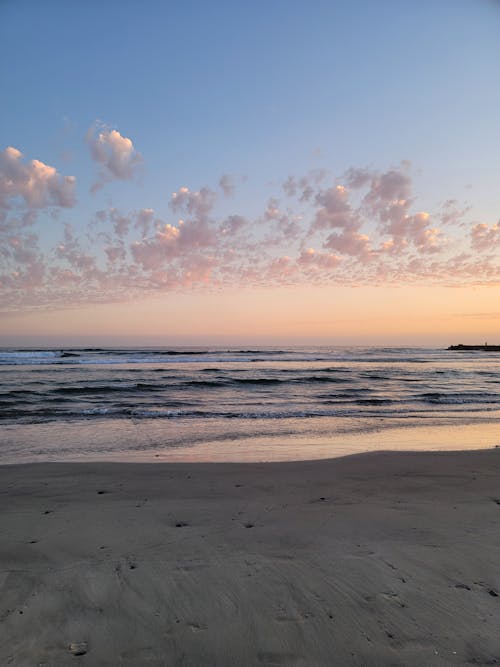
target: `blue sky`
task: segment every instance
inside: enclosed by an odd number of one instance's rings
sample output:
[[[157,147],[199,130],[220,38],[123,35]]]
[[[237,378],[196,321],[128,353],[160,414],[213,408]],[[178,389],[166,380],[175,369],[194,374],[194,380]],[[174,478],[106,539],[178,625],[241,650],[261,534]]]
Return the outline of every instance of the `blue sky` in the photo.
[[[497,178],[500,150],[499,106],[500,2],[452,0],[414,2],[410,0],[335,2],[213,2],[39,2],[3,0],[0,59],[3,64],[2,144],[19,146],[26,154],[43,156],[51,164],[62,165],[59,152],[74,151],[73,172],[85,174],[85,149],[81,137],[96,117],[130,136],[147,161],[146,195],[158,198],[166,182],[171,190],[187,182],[199,187],[219,173],[232,172],[271,180],[318,163],[338,171],[352,165],[374,164],[384,167],[408,158],[427,173],[446,174],[452,186],[466,186],[475,177],[474,188]]]
[[[326,169],[330,183],[338,183],[346,169],[367,167],[379,173],[398,168],[403,160],[411,161],[413,214],[423,209],[434,215],[444,201],[455,199],[459,208],[471,207],[461,224],[495,224],[499,217],[498,186],[500,170],[500,39],[500,2],[489,0],[396,0],[337,2],[125,2],[3,0],[0,4],[0,71],[2,91],[0,149],[11,146],[21,151],[26,161],[34,159],[56,168],[58,174],[76,176],[75,205],[65,207],[36,205],[38,248],[47,254],[61,236],[61,225],[68,221],[82,240],[96,211],[117,207],[125,216],[143,208],[154,209],[162,224],[177,224],[170,203],[171,193],[186,185],[193,192],[205,186],[215,190],[221,174],[229,174],[236,188],[230,200],[220,196],[211,216],[241,215],[252,221],[262,216],[270,196],[278,200],[281,209],[289,208],[289,216],[316,216],[317,210],[285,201],[281,185],[290,174],[299,177],[314,169]],[[108,178],[94,194],[89,191],[100,170],[84,138],[90,127],[98,132],[115,130],[132,141],[143,162],[126,177]],[[8,216],[20,211],[19,199],[13,198]],[[92,248],[97,258],[104,254],[97,241]],[[459,226],[449,236],[469,233]],[[286,252],[286,237],[276,247]],[[496,227],[489,236],[497,243]],[[363,234],[371,229],[368,219]]]

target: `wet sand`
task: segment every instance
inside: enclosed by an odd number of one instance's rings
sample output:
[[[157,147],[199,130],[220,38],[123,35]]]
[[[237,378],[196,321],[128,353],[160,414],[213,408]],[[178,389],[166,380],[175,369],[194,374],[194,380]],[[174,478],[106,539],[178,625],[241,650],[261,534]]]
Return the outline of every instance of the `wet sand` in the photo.
[[[114,463],[40,464],[0,467],[0,665],[175,666],[382,666],[487,665],[500,663],[500,448],[486,451],[442,453],[374,453],[327,461],[256,464],[138,464]]]

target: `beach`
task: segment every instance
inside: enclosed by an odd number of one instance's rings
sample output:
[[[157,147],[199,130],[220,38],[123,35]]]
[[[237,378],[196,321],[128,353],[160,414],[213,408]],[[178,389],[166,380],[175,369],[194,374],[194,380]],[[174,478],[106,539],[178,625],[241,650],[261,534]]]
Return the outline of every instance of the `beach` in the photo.
[[[500,452],[499,448],[472,452],[379,452],[322,461],[271,463],[43,463],[0,467],[0,582],[0,664],[25,666],[110,665],[255,666],[289,665],[309,667],[333,665],[488,665],[500,662]]]

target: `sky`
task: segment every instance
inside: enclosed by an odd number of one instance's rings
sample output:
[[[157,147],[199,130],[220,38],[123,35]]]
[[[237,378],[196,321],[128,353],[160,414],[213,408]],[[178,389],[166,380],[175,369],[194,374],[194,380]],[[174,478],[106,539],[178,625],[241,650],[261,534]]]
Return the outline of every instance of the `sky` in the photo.
[[[400,0],[207,2],[134,1],[0,0],[0,344],[89,342],[170,344],[289,343],[427,345],[463,342],[500,342],[500,0]]]

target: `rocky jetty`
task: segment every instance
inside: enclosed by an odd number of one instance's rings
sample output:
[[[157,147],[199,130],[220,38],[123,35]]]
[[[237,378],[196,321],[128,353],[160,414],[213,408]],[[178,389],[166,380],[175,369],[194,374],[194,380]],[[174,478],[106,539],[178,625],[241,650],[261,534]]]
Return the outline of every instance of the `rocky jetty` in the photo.
[[[459,351],[489,351],[500,352],[500,345],[492,345],[485,343],[486,344],[472,345],[466,345],[462,344],[454,345],[450,345],[446,350]]]

